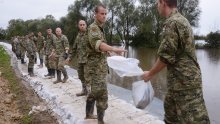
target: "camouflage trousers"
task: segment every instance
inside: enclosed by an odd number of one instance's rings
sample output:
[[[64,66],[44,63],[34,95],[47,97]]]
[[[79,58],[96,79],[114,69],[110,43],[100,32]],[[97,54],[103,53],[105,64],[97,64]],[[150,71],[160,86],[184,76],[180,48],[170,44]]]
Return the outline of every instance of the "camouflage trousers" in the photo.
[[[56,69],[56,60],[48,57],[50,56],[48,55],[46,55],[45,58],[45,66],[49,69]]]
[[[83,86],[84,85],[85,86],[86,85],[85,82],[85,77],[84,72],[86,71],[85,67],[85,63],[78,63],[78,69],[77,70],[79,79],[81,80]]]
[[[88,102],[94,102],[96,101],[97,112],[101,111],[105,111],[108,107],[108,94],[106,81],[107,71],[106,69],[101,69],[93,64],[86,64],[85,75],[85,81],[87,85],[87,87],[90,87],[91,89],[91,91],[88,91],[87,103]],[[99,63],[96,63],[97,66]],[[98,65],[100,66],[102,66],[102,65]]]
[[[24,59],[25,57],[25,51],[23,49],[21,52],[21,59]]]
[[[63,56],[61,55],[58,56],[54,58],[57,58],[55,59],[56,65],[56,70],[62,71],[66,69],[64,68],[65,62],[65,60]]]
[[[196,89],[194,89],[175,92],[173,91],[168,91],[168,92],[166,96],[164,104],[165,114],[165,123],[168,124],[210,124],[210,123],[204,100],[203,97],[202,89],[200,88]]]
[[[15,53],[18,59],[19,57],[20,59],[21,54],[21,50],[20,49],[16,49],[16,53]]]
[[[38,50],[39,58],[39,59],[43,59],[44,53],[44,49],[40,49],[42,50]]]
[[[35,57],[37,56],[33,55],[34,56],[28,55],[29,60],[28,67],[29,68],[33,68],[35,63]]]

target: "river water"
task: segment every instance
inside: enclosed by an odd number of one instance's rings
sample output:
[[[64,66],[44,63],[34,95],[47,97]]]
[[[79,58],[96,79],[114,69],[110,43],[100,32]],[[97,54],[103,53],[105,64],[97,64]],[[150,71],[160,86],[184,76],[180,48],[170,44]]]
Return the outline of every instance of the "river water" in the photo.
[[[212,124],[220,124],[220,110],[219,112],[220,104],[220,96],[218,91],[220,91],[220,49],[197,49],[196,52],[197,58],[201,68],[202,73],[204,97],[208,111]],[[128,49],[128,53],[127,53],[129,58],[136,58],[141,61],[140,62],[140,67],[144,70],[148,70],[152,67],[155,62],[157,57],[156,52],[157,54],[157,49],[143,48],[135,48],[129,47]],[[155,91],[155,96],[160,99],[163,100],[165,96],[167,88],[166,87],[166,81],[167,83],[166,76],[166,69],[164,69],[154,77],[151,81]],[[130,82],[129,83],[125,83],[129,81],[126,81],[122,84],[115,84],[130,90],[132,86]]]

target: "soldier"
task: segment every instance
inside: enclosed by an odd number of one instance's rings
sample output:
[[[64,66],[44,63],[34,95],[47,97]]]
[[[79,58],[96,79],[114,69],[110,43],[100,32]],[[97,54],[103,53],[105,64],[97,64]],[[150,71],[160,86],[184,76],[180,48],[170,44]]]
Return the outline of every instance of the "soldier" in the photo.
[[[24,61],[26,49],[27,45],[26,47],[25,37],[23,36],[21,36],[20,40],[21,54],[21,64],[25,64],[27,62]]]
[[[15,54],[15,42],[14,41],[15,37],[11,37],[11,40],[12,50]]]
[[[75,56],[76,54],[78,61],[78,68],[77,70],[79,79],[81,80],[82,86],[82,92],[80,93],[75,94],[78,96],[82,96],[87,95],[87,91],[85,79],[84,74],[85,70],[86,72],[85,67],[85,65],[87,61],[87,55],[86,48],[89,41],[88,40],[87,26],[85,21],[84,20],[80,20],[78,23],[79,32],[75,40],[73,47],[71,51],[71,57],[72,55]]]
[[[38,46],[37,46],[37,37],[35,36],[34,32],[31,32],[30,35],[33,36],[31,38],[33,40],[34,43],[36,48],[38,48]],[[35,60],[34,61],[35,63],[37,63],[37,57],[35,57]],[[37,56],[37,53],[36,54],[35,56]],[[37,51],[36,51],[37,52]]]
[[[27,51],[27,55],[29,59],[28,68],[28,73],[32,78],[34,75],[33,70],[34,66],[34,62],[36,57],[36,52],[37,50],[33,40],[33,36],[34,35],[30,34],[25,37],[27,39],[25,39],[27,44],[26,47],[27,45],[26,49]]]
[[[17,58],[20,59],[21,51],[20,44],[20,40],[19,42],[20,37],[18,36],[16,36],[14,40],[14,44],[15,52]]]
[[[52,33],[52,29],[50,28],[48,28],[47,31],[47,33],[45,45],[45,66],[47,67],[48,73],[49,74],[44,75],[45,77],[54,78],[55,78],[55,73],[56,65],[55,58],[51,57],[51,59],[49,56],[52,52],[53,49],[55,49],[55,42],[56,36]]]
[[[65,62],[66,58],[67,60],[67,56],[69,49],[69,45],[68,40],[66,36],[62,34],[62,32],[61,28],[56,28],[56,33],[55,46],[55,50],[54,48],[50,56],[48,57],[54,58],[55,56],[56,63],[57,79],[57,80],[53,82],[55,84],[60,82],[65,83],[68,79],[68,77],[66,69],[64,68]],[[62,81],[61,79],[61,72],[62,72],[64,77]]]
[[[86,103],[86,119],[95,118],[93,115],[94,105],[95,101],[96,101],[98,124],[104,124],[104,113],[108,106],[107,102],[108,100],[108,94],[107,89],[106,78],[108,70],[107,61],[106,63],[107,52],[111,51],[119,54],[126,51],[121,48],[115,48],[110,46],[106,44],[106,41],[104,33],[103,26],[106,21],[106,17],[107,11],[105,6],[101,4],[95,8],[95,20],[88,28],[89,45],[87,47],[88,55],[87,59],[86,70],[87,70],[85,74],[86,80],[91,87],[91,91],[89,91]]]
[[[167,66],[168,73],[167,77],[168,91],[164,102],[165,116],[165,123],[170,124],[208,124],[210,123],[208,115],[203,97],[202,86],[201,72],[196,56],[195,51],[195,47],[193,43],[193,33],[190,25],[187,19],[180,14],[177,10],[177,0],[158,0],[158,10],[160,15],[166,17],[166,21],[165,21],[161,35],[161,42],[160,46],[158,50],[158,58],[156,62],[152,68],[148,71],[144,71],[143,79],[146,81],[150,80],[153,76]]]
[[[36,39],[37,43],[36,41],[37,45],[37,48],[39,56],[40,61],[40,65],[38,65],[41,69],[43,66],[43,60],[44,48],[45,44],[44,46],[45,40],[45,38],[43,37],[41,32],[38,32],[38,37]]]

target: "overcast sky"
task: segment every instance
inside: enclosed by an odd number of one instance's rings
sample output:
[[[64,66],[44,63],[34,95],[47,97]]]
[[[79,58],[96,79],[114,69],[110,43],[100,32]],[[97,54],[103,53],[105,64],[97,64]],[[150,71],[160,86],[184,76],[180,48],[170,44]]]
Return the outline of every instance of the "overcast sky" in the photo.
[[[5,29],[8,25],[8,21],[11,19],[17,19],[19,18],[24,20],[40,18],[44,18],[44,17],[49,14],[53,15],[59,21],[60,17],[65,16],[67,13],[67,9],[69,5],[74,3],[74,0],[0,0],[0,27],[1,27]],[[202,12],[200,18],[199,24],[199,28],[194,29],[194,33],[199,34],[206,34],[212,31],[220,30],[220,9],[219,4],[220,6],[220,0],[200,0],[200,4],[199,5],[201,9]]]

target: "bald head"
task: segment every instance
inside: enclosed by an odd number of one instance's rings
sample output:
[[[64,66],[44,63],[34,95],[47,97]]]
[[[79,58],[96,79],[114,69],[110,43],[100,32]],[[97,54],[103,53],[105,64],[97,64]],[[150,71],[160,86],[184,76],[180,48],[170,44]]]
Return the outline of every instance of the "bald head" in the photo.
[[[56,28],[56,34],[57,36],[61,36],[62,35],[62,31],[61,28],[57,27],[59,28]]]
[[[87,27],[86,22],[84,20],[80,20],[78,24],[78,29],[79,27],[80,32],[85,32]]]

